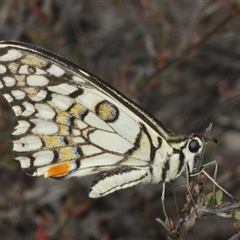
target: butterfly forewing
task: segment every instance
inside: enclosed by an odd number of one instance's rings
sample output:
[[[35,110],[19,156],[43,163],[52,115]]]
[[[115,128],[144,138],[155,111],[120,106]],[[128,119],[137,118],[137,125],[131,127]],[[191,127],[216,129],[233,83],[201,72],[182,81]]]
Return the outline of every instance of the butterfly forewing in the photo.
[[[91,196],[95,197],[102,196],[122,188],[130,187],[139,183],[156,183],[161,180],[168,181],[175,178],[182,170],[187,158],[189,151],[185,149],[188,144],[189,139],[179,140],[166,128],[132,102],[94,76],[82,70],[75,65],[60,57],[35,46],[17,42],[0,42],[0,88],[6,100],[10,103],[18,121],[12,136],[14,158],[20,161],[22,167],[27,174],[34,176],[45,175],[45,177],[66,178],[73,176],[82,176],[95,173],[102,172],[93,184]],[[190,153],[190,162],[195,154]],[[172,139],[172,146],[168,143]],[[201,142],[200,137],[197,141]]]

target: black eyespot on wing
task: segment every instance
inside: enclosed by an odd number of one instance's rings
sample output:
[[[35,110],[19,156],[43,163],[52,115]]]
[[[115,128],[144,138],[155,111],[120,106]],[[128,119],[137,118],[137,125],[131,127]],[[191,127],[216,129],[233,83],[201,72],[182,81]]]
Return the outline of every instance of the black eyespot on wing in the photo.
[[[105,100],[106,101],[99,102],[96,106],[95,111],[97,115],[98,116],[103,120],[106,122],[113,122],[117,120],[119,115],[119,111],[117,107],[111,103]]]
[[[198,141],[196,140],[191,140],[191,142],[189,144],[189,151],[193,153],[198,152],[199,148],[200,150],[200,145]]]

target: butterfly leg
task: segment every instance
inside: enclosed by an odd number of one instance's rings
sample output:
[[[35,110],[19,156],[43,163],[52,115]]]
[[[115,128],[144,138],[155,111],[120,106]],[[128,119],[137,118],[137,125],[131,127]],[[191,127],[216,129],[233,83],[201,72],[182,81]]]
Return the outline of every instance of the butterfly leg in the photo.
[[[186,176],[187,188],[188,194],[191,200],[191,201],[195,207],[195,202],[192,195],[191,191],[191,187],[189,183],[190,183],[190,179],[188,179],[192,176],[191,175],[189,172],[189,168],[187,164],[185,166]]]
[[[170,220],[167,215],[165,205],[165,191],[166,183],[163,183],[161,200],[162,204],[163,212],[165,217],[165,221],[166,225],[170,227]]]

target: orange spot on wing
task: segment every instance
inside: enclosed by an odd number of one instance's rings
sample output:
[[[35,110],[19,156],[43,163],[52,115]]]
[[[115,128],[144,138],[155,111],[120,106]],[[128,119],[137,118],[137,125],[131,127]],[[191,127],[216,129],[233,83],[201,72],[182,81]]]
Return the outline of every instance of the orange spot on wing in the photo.
[[[46,177],[61,177],[69,173],[72,169],[72,164],[70,163],[61,163],[63,164],[54,165],[56,166],[51,166],[46,173]]]

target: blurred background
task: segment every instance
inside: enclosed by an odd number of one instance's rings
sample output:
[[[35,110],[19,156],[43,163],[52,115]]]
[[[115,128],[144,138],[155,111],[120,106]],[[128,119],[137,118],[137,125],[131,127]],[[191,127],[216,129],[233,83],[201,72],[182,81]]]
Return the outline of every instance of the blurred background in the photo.
[[[220,104],[238,93],[240,88],[240,5],[238,1],[211,0],[199,1],[149,1],[145,0],[105,1],[29,1],[1,0],[0,5],[0,40],[16,40],[35,44],[61,55],[102,79],[123,93],[153,115],[176,134],[192,134],[205,116]],[[35,239],[39,240],[60,239],[102,240],[119,239],[167,239],[166,230],[154,219],[159,217],[164,219],[161,204],[161,183],[155,186],[140,186],[120,191],[99,199],[88,199],[88,191],[94,177],[77,178],[64,181],[28,177],[22,171],[18,162],[11,157],[12,146],[9,136],[16,123],[13,112],[1,96],[0,103],[0,239]],[[239,186],[240,160],[240,97],[215,112],[203,123],[198,131],[203,134],[210,121],[214,123],[211,136],[218,139],[219,144],[210,144],[204,159],[204,163],[217,159],[219,166],[217,182],[234,196],[240,198]],[[233,220],[213,216],[200,219],[188,234],[188,239],[227,239],[237,232],[233,225]],[[169,216],[176,223],[179,218],[175,208],[171,186],[169,185],[166,192],[166,209]],[[180,209],[184,207],[186,179],[179,177],[176,181],[177,202]],[[206,185],[211,189],[212,184],[207,181]],[[225,201],[233,201],[227,197]]]

